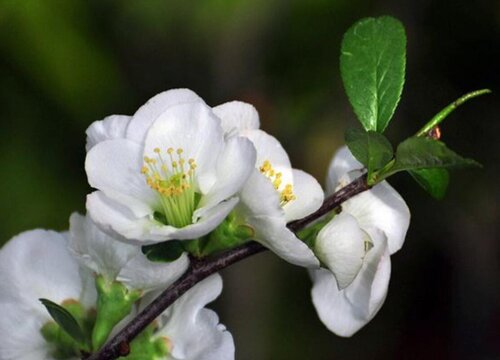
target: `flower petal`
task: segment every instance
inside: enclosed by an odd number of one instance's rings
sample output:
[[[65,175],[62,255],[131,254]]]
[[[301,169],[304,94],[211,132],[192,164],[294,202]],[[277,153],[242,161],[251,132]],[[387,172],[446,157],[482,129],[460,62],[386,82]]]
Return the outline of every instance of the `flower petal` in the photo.
[[[212,311],[203,307],[215,299],[222,290],[222,281],[220,275],[214,274],[201,282],[189,290],[168,309],[161,318],[159,334],[168,338],[173,343],[172,356],[179,359],[206,360],[234,360],[234,343],[231,335],[219,321],[218,316]]]
[[[253,105],[238,101],[232,101],[220,105],[213,108],[214,113],[221,119],[221,124],[225,134],[237,134],[245,130],[251,130],[258,129],[260,126],[259,116],[257,111]]]
[[[220,203],[208,210],[194,223],[181,228],[176,228],[172,226],[162,224],[150,217],[137,218],[126,208],[107,198],[101,191],[97,191],[87,196],[87,209],[94,222],[105,232],[111,236],[131,244],[142,245],[146,245],[168,240],[175,239],[181,240],[188,239],[195,239],[207,234],[218,226],[227,216],[238,202],[238,198],[234,197]]]
[[[132,118],[126,132],[127,134],[127,138],[135,141],[141,143],[145,140],[146,134],[149,128],[156,119],[165,111],[172,106],[185,103],[200,102],[204,101],[194,92],[188,89],[172,89],[156,95],[149,100],[146,104],[139,108]]]
[[[110,282],[115,281],[117,276],[130,260],[141,251],[139,247],[121,242],[103,232],[94,224],[90,218],[81,215],[77,213],[73,213],[70,218],[70,223],[69,250],[81,264],[87,267],[97,274],[101,275]]]
[[[255,170],[244,187],[241,193],[241,201],[235,210],[255,231],[255,240],[259,242],[287,261],[293,264],[306,267],[319,267],[319,262],[312,251],[308,246],[295,236],[295,234],[287,228],[284,212],[279,203],[279,197],[271,182],[256,170]]]
[[[318,234],[315,244],[315,254],[334,274],[338,284],[339,289],[344,289],[353,282],[363,264],[363,259],[365,255],[365,242],[369,240],[368,236],[359,226],[355,218],[347,213],[341,213],[333,218]]]
[[[186,161],[190,158],[194,159],[197,165],[195,177],[202,193],[207,193],[215,181],[217,160],[224,146],[224,139],[220,121],[213,113],[209,107],[199,101],[194,103],[182,104],[170,107],[160,115],[150,128],[146,137],[144,152],[144,156],[154,157],[154,149],[158,148],[165,151],[169,148],[178,149],[183,149],[183,156]]]
[[[241,135],[250,139],[254,145],[257,152],[256,167],[259,168],[266,160],[270,162],[274,170],[282,173],[282,183],[279,190],[282,190],[286,184],[293,184],[293,175],[289,158],[286,152],[278,140],[272,136],[261,130],[248,130],[241,133]]]
[[[189,265],[189,259],[186,253],[182,254],[176,261],[166,263],[149,261],[146,256],[142,254],[139,249],[139,252],[122,270],[116,279],[132,289],[139,289],[145,292],[158,289],[165,289],[178,279],[187,269]]]
[[[104,192],[106,196],[127,207],[133,212],[135,216],[140,217],[153,213],[152,209],[158,200],[157,195],[147,185],[144,177],[141,173],[141,168],[143,163],[141,146],[127,139],[116,139],[102,142],[93,147],[88,153],[86,158],[85,165],[89,183],[91,186]]]
[[[54,231],[38,230],[32,230],[20,234],[11,239],[0,251],[0,302],[4,303],[23,304],[31,309],[35,313],[45,313],[46,311],[39,302],[38,298],[47,298],[57,303],[70,299],[79,299],[82,289],[77,263],[68,252],[67,245],[67,238],[63,235]]]
[[[334,276],[330,271],[322,269],[310,272],[314,283],[312,290],[312,300],[319,317],[328,329],[338,335],[347,337],[351,336],[369,322],[377,313],[381,307],[386,297],[391,272],[390,258],[386,239],[382,232],[371,229],[369,234],[373,241],[374,247],[366,254],[363,266],[352,284],[343,290],[339,290]]]
[[[217,180],[214,186],[210,189],[209,193],[202,197],[195,213],[195,218],[202,216],[204,212],[220,202],[232,196],[241,189],[254,169],[256,156],[255,148],[248,139],[241,137],[231,137],[226,143],[223,151],[217,162],[217,169],[216,176]]]
[[[352,170],[365,168],[360,162],[356,160],[346,145],[338,149],[331,161],[329,166],[327,178],[327,194],[331,194],[334,193],[339,183],[341,177]]]
[[[371,227],[376,227],[384,231],[387,237],[389,250],[391,254],[399,250],[403,245],[410,221],[410,211],[404,200],[394,188],[385,181],[383,181],[371,189],[355,196],[342,204],[342,209],[356,218],[361,228],[365,229]],[[357,176],[353,171],[342,178],[349,178],[349,183]]]
[[[126,134],[126,129],[128,125],[131,118],[130,116],[120,115],[112,115],[107,117],[102,120],[93,122],[86,130],[87,139],[86,144],[86,148],[87,152],[94,146],[102,141],[116,139],[121,138],[125,138]]]
[[[87,196],[86,206],[88,213],[94,222],[105,232],[111,236],[123,241],[133,243],[140,243],[140,239],[147,238],[151,228],[154,226],[153,220],[148,217],[137,218],[129,209],[106,196],[102,191],[95,191]]]
[[[50,346],[41,335],[40,328],[51,319],[47,311],[46,311],[39,302],[39,305],[46,314],[37,315],[29,308],[17,303],[0,303],[0,334],[3,334],[0,338],[0,359],[5,360],[29,360],[52,359],[49,354],[50,350]]]
[[[238,197],[233,197],[216,205],[204,212],[202,216],[195,222],[182,228],[177,228],[170,226],[159,225],[151,229],[151,230],[147,237],[143,238],[143,244],[173,239],[182,240],[196,239],[207,234],[216,228],[228,215],[239,201]]]
[[[310,175],[300,170],[294,169],[292,170],[293,176],[293,192],[296,198],[283,206],[287,223],[288,222],[299,219],[300,219],[310,214],[319,209],[323,202],[324,198],[324,194],[320,185],[316,179]]]

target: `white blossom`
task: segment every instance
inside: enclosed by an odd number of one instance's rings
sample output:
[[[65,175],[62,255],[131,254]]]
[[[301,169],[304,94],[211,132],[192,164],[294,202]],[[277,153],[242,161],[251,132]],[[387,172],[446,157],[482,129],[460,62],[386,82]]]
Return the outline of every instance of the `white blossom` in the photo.
[[[313,282],[312,299],[321,321],[333,332],[342,336],[351,336],[373,318],[381,307],[386,297],[390,278],[390,255],[401,248],[409,225],[410,213],[406,204],[399,194],[384,180],[371,189],[355,196],[342,204],[342,212],[333,218],[318,235],[316,242],[316,252],[328,269],[311,271]],[[331,192],[344,186],[362,174],[362,166],[352,155],[346,147],[339,150],[333,158],[329,168],[327,189]]]
[[[87,210],[94,221],[107,232],[119,234],[123,240],[135,243],[148,244],[173,239],[194,239],[207,234],[223,220],[238,202],[237,193],[248,178],[255,164],[255,151],[250,141],[238,136],[225,139],[220,119],[195,93],[185,89],[177,89],[162,93],[152,98],[131,117],[109,118],[91,125],[88,131],[86,169],[90,185],[99,190],[87,196]]]
[[[95,301],[95,288],[84,286],[89,279],[82,279],[78,264],[69,253],[67,247],[67,235],[51,231],[41,230],[35,230],[22,233],[9,241],[0,251],[0,360],[53,360],[54,346],[45,340],[41,332],[42,327],[53,320],[39,299],[46,298],[58,304],[76,301],[87,307],[86,301]]]
[[[287,154],[277,139],[259,129],[259,119],[257,111],[249,104],[237,101],[223,104],[214,108],[214,112],[222,119],[222,125],[227,137],[239,135],[248,138],[253,144],[257,151],[256,167],[249,179],[239,194],[241,201],[235,209],[235,213],[255,230],[255,239],[284,259],[294,264],[309,267],[319,267],[319,262],[312,250],[291,231],[286,226],[288,222],[302,218],[317,210],[322,204],[324,195],[320,185],[312,176],[300,170],[293,169]]]

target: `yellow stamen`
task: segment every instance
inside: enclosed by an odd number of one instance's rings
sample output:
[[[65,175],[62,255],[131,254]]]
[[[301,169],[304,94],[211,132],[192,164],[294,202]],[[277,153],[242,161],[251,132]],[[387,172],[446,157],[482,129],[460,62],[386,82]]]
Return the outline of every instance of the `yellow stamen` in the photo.
[[[283,180],[283,174],[280,172],[276,172],[269,160],[265,160],[259,168],[260,172],[269,179],[272,183],[274,188],[279,192],[280,198],[280,204],[282,207],[291,201],[297,199],[293,192],[293,188],[292,184],[287,184],[280,190]]]
[[[171,161],[166,161],[165,157],[162,157],[160,148],[155,148],[154,151],[156,158],[144,157],[144,165],[141,169],[141,173],[145,175],[146,182],[148,186],[160,195],[160,202],[163,214],[167,220],[168,224],[178,227],[182,227],[190,224],[195,205],[194,179],[196,166],[195,159],[188,159],[189,166],[186,170],[183,165],[187,162],[182,156],[184,151],[180,148],[176,150],[169,148],[166,151]],[[178,156],[175,160],[172,155],[175,151]]]

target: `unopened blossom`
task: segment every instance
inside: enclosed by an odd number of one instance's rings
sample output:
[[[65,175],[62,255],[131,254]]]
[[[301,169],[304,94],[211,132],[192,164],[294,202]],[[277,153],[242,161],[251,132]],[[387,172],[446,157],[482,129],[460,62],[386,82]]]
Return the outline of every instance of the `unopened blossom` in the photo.
[[[195,93],[185,89],[177,89],[162,93],[152,98],[131,117],[113,117],[93,124],[88,130],[86,169],[90,185],[98,190],[87,197],[87,210],[93,220],[105,231],[116,233],[129,242],[145,244],[174,239],[195,239],[208,233],[220,224],[238,202],[237,194],[250,175],[255,163],[255,151],[251,142],[240,136],[225,139],[220,118]]]
[[[410,215],[409,209],[403,199],[387,182],[383,181],[370,190],[357,195],[343,203],[341,213],[333,218],[319,233],[315,245],[315,250],[326,269],[311,271],[313,282],[312,296],[313,302],[320,318],[331,331],[342,336],[351,336],[373,318],[381,307],[386,297],[390,278],[390,255],[401,248],[409,225]],[[362,165],[356,160],[345,146],[337,152],[330,164],[327,188],[331,192],[346,185],[362,174]]]
[[[244,136],[252,142],[257,151],[256,167],[249,179],[239,194],[241,200],[234,211],[240,219],[254,229],[255,233],[254,239],[270,249],[285,260],[297,265],[309,267],[319,267],[319,262],[310,248],[291,231],[286,226],[288,222],[302,218],[317,210],[322,204],[324,195],[320,185],[312,176],[300,170],[292,168],[288,155],[277,139],[263,131],[259,129],[259,117],[257,111],[249,104],[235,101],[223,104],[214,108],[214,112],[222,119],[222,125],[227,137]]]
[[[41,230],[35,230],[22,233],[9,241],[0,251],[0,359],[4,360],[79,359],[77,348],[73,353],[65,353],[65,357],[57,356],[57,344],[46,338],[42,333],[43,328],[55,323],[44,306],[40,303],[39,298],[46,298],[60,305],[67,305],[80,306],[84,309],[90,309],[95,300],[95,290],[90,286],[85,286],[91,283],[83,278],[78,264],[69,253],[67,247],[67,235],[51,231]]]

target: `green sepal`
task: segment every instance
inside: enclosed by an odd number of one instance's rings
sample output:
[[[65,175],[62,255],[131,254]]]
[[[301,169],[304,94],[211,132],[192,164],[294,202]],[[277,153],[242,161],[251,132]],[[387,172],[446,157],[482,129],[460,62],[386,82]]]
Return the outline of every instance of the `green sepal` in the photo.
[[[131,312],[133,304],[141,297],[142,293],[137,290],[128,290],[125,285],[119,282],[108,282],[101,276],[96,277],[96,287],[98,296],[97,301],[97,311],[95,323],[92,334],[92,346],[94,350],[97,350],[104,344],[114,327]]]
[[[167,338],[155,337],[154,333],[156,329],[155,323],[151,324],[132,341],[130,345],[130,353],[126,357],[127,360],[161,360],[166,358],[170,352]]]
[[[404,27],[397,19],[387,16],[376,18],[365,18],[355,23],[344,35],[341,47],[340,64],[341,75],[346,93],[356,115],[365,129],[380,132],[384,131],[392,117],[399,101],[403,88],[405,77],[406,55],[406,37]]]
[[[78,342],[74,339],[55,322],[49,322],[42,326],[40,331],[43,337],[47,343],[50,343],[52,348],[50,353],[51,357],[57,360],[73,359],[80,356],[80,346]]]
[[[392,145],[385,136],[374,131],[366,131],[359,129],[351,128],[346,131],[345,136],[346,143],[353,156],[367,168],[368,172],[368,184],[372,186],[372,179],[371,179],[373,171],[377,170],[385,166],[394,156]]]
[[[150,261],[157,262],[172,262],[178,259],[182,254],[185,250],[182,241],[178,240],[170,240],[161,243],[150,245],[142,246],[141,250],[146,256]]]
[[[255,232],[253,228],[239,219],[231,213],[218,227],[201,240],[201,255],[206,256],[226,250],[243,244],[255,236]]]
[[[88,347],[88,340],[82,327],[70,310],[47,299],[41,298],[40,301],[45,307],[58,326],[80,345]],[[66,306],[72,305],[71,310],[78,313],[76,315],[81,318],[83,317],[81,305],[76,302],[68,302]]]
[[[449,173],[447,169],[441,168],[433,168],[429,169],[410,170],[408,171],[417,183],[434,198],[440,200],[444,198],[449,182]]]

